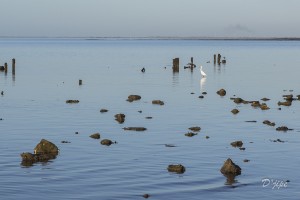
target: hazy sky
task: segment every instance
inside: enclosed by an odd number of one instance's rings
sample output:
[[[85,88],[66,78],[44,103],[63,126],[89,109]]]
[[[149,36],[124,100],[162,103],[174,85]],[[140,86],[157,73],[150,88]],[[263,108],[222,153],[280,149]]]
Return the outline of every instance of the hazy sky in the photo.
[[[94,36],[109,36],[185,36],[251,36],[300,37],[300,0],[0,0],[1,9],[0,14],[0,36],[48,36],[52,37],[61,36]]]

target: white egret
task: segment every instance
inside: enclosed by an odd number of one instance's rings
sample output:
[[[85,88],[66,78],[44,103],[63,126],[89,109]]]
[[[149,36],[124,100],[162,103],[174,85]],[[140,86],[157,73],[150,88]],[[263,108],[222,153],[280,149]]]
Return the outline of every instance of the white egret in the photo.
[[[206,74],[202,69],[202,65],[200,65],[200,72],[202,76],[202,77],[206,77],[207,75]]]

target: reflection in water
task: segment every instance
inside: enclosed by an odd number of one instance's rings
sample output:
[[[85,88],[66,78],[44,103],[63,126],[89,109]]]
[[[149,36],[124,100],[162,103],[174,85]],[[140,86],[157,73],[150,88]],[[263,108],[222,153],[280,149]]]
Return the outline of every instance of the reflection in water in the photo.
[[[202,93],[205,88],[206,77],[202,77],[200,80],[200,91],[201,89]]]
[[[173,72],[172,82],[172,86],[174,86],[178,84],[179,84],[179,73],[177,72]]]

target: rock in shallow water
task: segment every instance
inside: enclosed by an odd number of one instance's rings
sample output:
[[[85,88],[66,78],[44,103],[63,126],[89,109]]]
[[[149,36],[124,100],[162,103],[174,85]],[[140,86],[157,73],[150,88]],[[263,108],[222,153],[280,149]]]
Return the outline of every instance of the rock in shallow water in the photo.
[[[141,96],[137,95],[129,95],[127,101],[131,102],[136,101],[141,99]]]
[[[221,96],[225,96],[226,94],[226,90],[225,89],[221,89],[215,93],[217,93],[217,94]]]
[[[184,173],[185,171],[185,167],[183,165],[179,164],[174,164],[176,165],[172,164],[170,165],[169,165],[167,169],[168,169],[169,172],[174,172],[180,174]]]
[[[100,139],[100,133],[95,133],[89,136],[92,138],[95,139]]]
[[[229,158],[224,162],[224,163],[221,169],[220,170],[222,174],[227,175],[234,175],[236,176],[241,174],[241,168],[237,165]]]
[[[51,142],[44,139],[42,139],[39,144],[38,143],[34,149],[34,154],[27,152],[20,154],[20,155],[22,158],[22,165],[25,166],[30,166],[37,162],[46,162],[51,159],[55,159],[59,152],[59,150],[57,146]]]

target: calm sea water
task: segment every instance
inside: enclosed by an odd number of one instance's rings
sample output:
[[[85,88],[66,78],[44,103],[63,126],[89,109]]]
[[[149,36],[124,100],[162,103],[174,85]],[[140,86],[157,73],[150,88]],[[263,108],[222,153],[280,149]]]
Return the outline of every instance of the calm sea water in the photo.
[[[0,98],[0,184],[0,199],[143,199],[143,194],[149,194],[151,199],[300,199],[299,157],[300,143],[300,101],[293,101],[292,106],[278,108],[277,101],[283,101],[282,95],[289,94],[300,95],[300,41],[229,41],[207,40],[134,40],[36,39],[7,39],[0,39],[0,66],[7,62],[9,66],[9,73],[0,72],[0,91],[5,92]],[[33,152],[34,147],[44,138],[54,143],[61,149],[57,158],[46,163],[36,163],[30,167],[21,166],[20,152]],[[242,168],[242,174],[236,177],[234,183],[228,183],[225,177],[220,173],[220,169],[227,158],[231,159]],[[235,96],[248,100],[259,100],[264,97],[271,99],[267,104],[271,109],[264,111],[252,108],[250,104],[236,104],[229,99]],[[100,140],[91,139],[89,135],[99,131],[101,139],[108,138],[118,143],[108,147],[100,145]],[[169,164],[182,164],[187,168],[184,174],[168,173],[167,168]],[[227,58],[227,65],[213,65],[213,56],[216,52]],[[190,126],[200,126],[201,130],[198,135],[191,137],[184,136]],[[172,60],[175,56],[180,58],[180,73],[172,73]],[[122,127],[141,126],[148,128],[145,132],[124,131]],[[124,124],[118,124],[114,119],[114,114],[123,113],[127,116]],[[231,147],[230,143],[237,140],[243,140],[245,151]],[[194,57],[194,63],[198,66],[194,70],[182,69],[184,65],[190,62],[190,57]],[[130,103],[125,100],[131,94],[138,94],[143,98],[139,101]],[[11,58],[16,58],[16,74],[12,77],[11,68]],[[295,130],[286,132],[279,132],[274,129],[279,126],[286,126]],[[152,105],[151,100],[160,99],[166,103],[162,106]],[[226,89],[227,95],[221,98],[215,92],[222,88]],[[201,64],[208,76],[204,79],[200,77],[199,68]],[[69,99],[78,99],[81,103],[72,105],[64,103]],[[276,123],[275,127],[266,126],[262,122],[266,119]],[[230,112],[235,107],[241,111],[236,116]],[[273,186],[276,181],[285,183],[284,187]],[[108,113],[99,113],[101,108],[109,109]],[[268,179],[271,184],[263,184],[262,179]],[[203,99],[198,98],[203,92],[207,92]],[[79,86],[78,80],[83,79],[83,85]],[[164,145],[171,144],[177,147],[170,148]],[[255,119],[256,123],[244,122]],[[279,139],[285,143],[271,141]],[[146,73],[140,71],[144,66]],[[251,162],[242,162],[247,158]],[[67,140],[71,143],[60,143]]]

